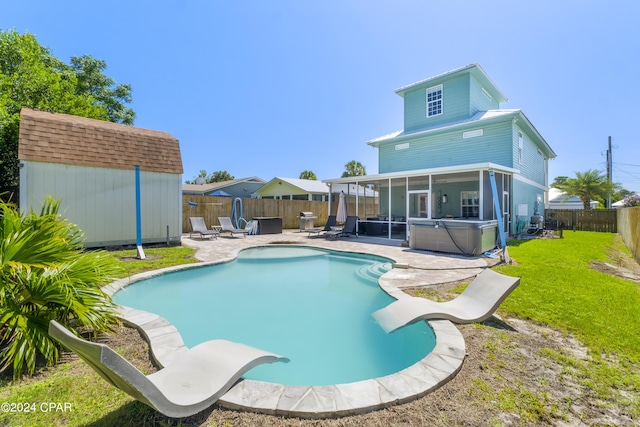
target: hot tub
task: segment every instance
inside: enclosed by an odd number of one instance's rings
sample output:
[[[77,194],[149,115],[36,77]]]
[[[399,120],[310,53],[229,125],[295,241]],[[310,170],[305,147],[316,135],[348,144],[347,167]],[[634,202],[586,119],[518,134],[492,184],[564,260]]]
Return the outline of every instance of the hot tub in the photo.
[[[427,250],[467,255],[472,256],[477,256],[496,247],[497,229],[497,220],[447,219],[415,220],[409,223],[410,230],[409,245],[411,249]]]

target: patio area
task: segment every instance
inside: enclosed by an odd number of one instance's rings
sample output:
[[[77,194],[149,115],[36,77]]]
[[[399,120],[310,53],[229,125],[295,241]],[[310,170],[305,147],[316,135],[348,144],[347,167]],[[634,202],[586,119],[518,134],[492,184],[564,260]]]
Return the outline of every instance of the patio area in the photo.
[[[242,249],[259,246],[282,244],[291,244],[382,256],[391,259],[400,266],[406,266],[410,268],[395,268],[382,277],[381,284],[384,288],[387,283],[400,289],[410,287],[426,286],[465,280],[478,274],[489,265],[495,264],[495,260],[482,257],[470,257],[415,250],[401,246],[401,241],[365,236],[330,239],[319,237],[309,237],[307,232],[296,230],[283,230],[282,234],[257,235],[242,237],[221,236],[216,239],[189,238],[188,233],[182,236],[183,245],[197,248],[196,258],[204,262],[224,262],[234,259]]]

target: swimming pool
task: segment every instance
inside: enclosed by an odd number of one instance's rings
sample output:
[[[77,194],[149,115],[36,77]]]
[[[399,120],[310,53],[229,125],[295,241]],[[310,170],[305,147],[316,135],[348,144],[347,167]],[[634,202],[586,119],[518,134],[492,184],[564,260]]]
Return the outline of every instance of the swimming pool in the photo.
[[[409,367],[425,357],[435,347],[435,335],[427,322],[420,322],[391,334],[386,334],[370,315],[395,300],[380,289],[376,280],[391,267],[387,258],[302,247],[279,246],[246,249],[232,262],[174,272],[137,282],[117,292],[113,297],[116,303],[161,315],[176,327],[189,347],[210,339],[222,338],[240,342],[280,354],[292,360],[287,364],[264,365],[250,371],[244,378],[296,386],[319,386],[354,382],[385,376]]]

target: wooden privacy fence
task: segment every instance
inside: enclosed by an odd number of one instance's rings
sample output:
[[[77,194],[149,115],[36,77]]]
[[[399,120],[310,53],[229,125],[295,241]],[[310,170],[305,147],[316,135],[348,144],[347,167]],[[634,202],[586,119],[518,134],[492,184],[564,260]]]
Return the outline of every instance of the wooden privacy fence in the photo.
[[[562,228],[565,230],[584,231],[607,232],[617,233],[617,210],[613,209],[574,210],[568,209],[547,209],[545,212],[545,220],[557,220],[560,224],[564,224]]]
[[[288,200],[262,199],[242,198],[242,217],[249,221],[255,217],[282,217],[284,229],[300,229],[300,212],[312,212],[317,218],[314,222],[315,226],[324,226],[328,217],[328,202],[324,201]],[[189,217],[203,217],[208,228],[219,224],[217,217],[230,217],[232,213],[233,203],[236,198],[230,197],[198,196],[188,195],[183,195],[182,216],[182,229],[184,234],[191,230]],[[356,215],[356,203],[353,201],[347,202],[348,215]],[[368,215],[373,211],[377,212],[378,206],[368,202],[366,207]],[[361,217],[365,210],[364,200],[360,200],[360,207]],[[337,200],[331,203],[334,216],[338,203]]]
[[[627,247],[634,256],[636,261],[640,263],[640,207],[624,207],[617,210],[618,223],[619,232],[623,239]]]
[[[280,217],[283,221],[283,228],[288,229],[300,228],[300,212],[313,212],[318,218],[314,223],[324,225],[327,218],[328,202],[288,200],[260,199],[242,198],[242,217],[249,221],[255,217]],[[208,228],[219,224],[217,217],[231,217],[235,197],[198,196],[184,195],[182,208],[183,216],[182,228],[184,232],[189,232],[191,228],[188,217],[203,217]]]

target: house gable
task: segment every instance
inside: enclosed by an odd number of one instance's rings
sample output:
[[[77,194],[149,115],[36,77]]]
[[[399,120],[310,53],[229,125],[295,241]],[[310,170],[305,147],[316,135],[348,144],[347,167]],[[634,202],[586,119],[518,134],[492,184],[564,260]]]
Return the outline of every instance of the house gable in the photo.
[[[183,168],[178,140],[168,133],[140,128],[98,120],[63,114],[46,112],[23,108],[21,114],[18,159],[26,161],[119,169],[134,169],[137,164],[145,171],[178,174],[182,174]]]
[[[556,156],[554,152],[523,113],[517,109],[498,109],[501,103],[506,102],[506,98],[476,63],[395,90],[405,100],[404,129],[369,141],[368,144],[379,148],[379,173],[389,173],[429,168],[447,167],[484,162],[493,163],[518,170],[525,178],[541,185],[547,185],[547,160]],[[433,89],[441,91],[442,111],[429,117],[430,107],[427,94]]]
[[[324,195],[328,194],[329,188],[327,184],[321,181],[278,177],[275,177],[255,192],[262,198],[271,197],[311,195],[312,194]]]
[[[409,132],[419,129],[442,126],[444,124],[468,119],[480,111],[485,111],[499,108],[500,104],[507,101],[504,96],[483,71],[477,63],[468,66],[397,89],[396,93],[404,98],[404,131]]]

